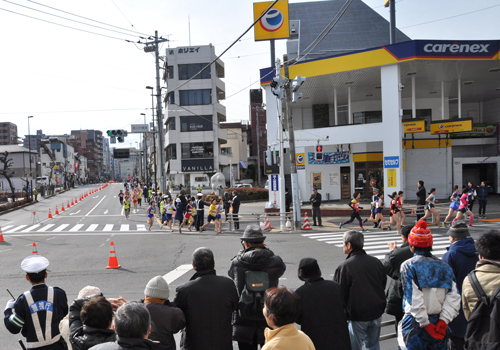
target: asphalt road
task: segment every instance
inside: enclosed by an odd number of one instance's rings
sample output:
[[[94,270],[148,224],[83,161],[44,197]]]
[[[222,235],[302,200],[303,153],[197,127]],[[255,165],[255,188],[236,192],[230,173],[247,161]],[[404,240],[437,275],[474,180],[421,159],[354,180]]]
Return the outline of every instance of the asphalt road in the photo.
[[[32,253],[33,241],[37,244],[38,253],[50,260],[47,283],[65,289],[69,301],[75,299],[80,289],[87,285],[98,286],[108,298],[122,296],[128,300],[137,300],[144,297],[144,287],[153,276],[162,275],[169,281],[171,297],[173,301],[176,287],[188,281],[194,273],[190,266],[192,252],[198,247],[204,246],[212,249],[215,255],[217,274],[226,275],[231,260],[241,247],[239,239],[243,231],[224,233],[216,236],[211,225],[202,233],[184,231],[182,235],[177,232],[171,233],[154,225],[152,231],[146,231],[146,209],[145,205],[127,219],[123,216],[117,195],[123,185],[113,184],[61,212],[61,204],[71,200],[94,187],[84,186],[50,198],[26,207],[0,216],[0,225],[6,242],[0,244],[0,305],[4,306],[9,298],[7,287],[16,297],[30,288],[20,268],[21,261]],[[296,276],[299,260],[304,257],[315,257],[319,262],[324,278],[330,279],[338,265],[345,259],[341,246],[341,230],[327,232],[267,233],[266,245],[285,260],[287,270],[280,282],[293,290],[303,284]],[[386,242],[397,239],[395,232],[373,231],[366,236],[367,251],[376,256],[384,256]],[[10,334],[4,327],[0,327],[0,342],[2,349],[19,349],[17,342],[22,336]],[[111,240],[114,244],[120,269],[107,269]],[[475,239],[486,229],[499,226],[495,222],[476,225],[471,231]],[[439,240],[442,247],[447,245],[446,229],[432,228],[432,232]],[[261,208],[257,205],[242,205],[242,214],[263,212],[263,203]],[[382,342],[382,349],[395,349],[395,339]],[[384,329],[383,333],[393,332],[392,326]],[[49,207],[54,218],[47,219]],[[34,211],[40,222],[34,224]],[[56,204],[60,213],[54,216]],[[444,247],[435,251],[444,252]],[[387,315],[383,320],[392,318]]]

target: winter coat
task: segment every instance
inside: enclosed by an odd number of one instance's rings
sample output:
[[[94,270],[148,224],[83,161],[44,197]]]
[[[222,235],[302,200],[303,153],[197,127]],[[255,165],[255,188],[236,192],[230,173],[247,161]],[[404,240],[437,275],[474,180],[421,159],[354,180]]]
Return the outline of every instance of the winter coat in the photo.
[[[452,244],[442,258],[442,260],[448,264],[452,268],[460,296],[462,293],[462,284],[468,273],[469,273],[475,268],[478,258],[473,238],[469,237],[457,241]],[[459,315],[448,325],[452,336],[460,338],[464,338],[467,325],[467,321],[465,318],[462,307],[460,307]]]
[[[401,264],[405,261],[413,257],[413,254],[407,241],[400,247],[395,249],[389,253],[386,254],[383,263],[386,274],[388,276],[392,279],[386,293],[386,299],[387,303],[385,311],[388,314],[393,315],[399,319],[403,317],[404,313],[403,308],[403,295],[400,271]]]
[[[387,278],[384,268],[380,260],[367,254],[362,248],[361,250],[353,251],[348,255],[345,261],[341,263],[335,272],[333,280],[341,285],[344,309],[348,320],[357,321],[371,321],[379,318],[384,312],[386,304],[385,295],[385,289]]]
[[[176,207],[174,219],[182,222],[184,218],[184,207],[182,203],[182,202],[177,202],[176,205]]]
[[[305,334],[309,336],[317,350],[331,350],[334,343],[336,350],[350,350],[351,346],[348,329],[347,319],[342,304],[342,299],[341,288],[339,284],[332,281],[327,281],[320,277],[313,277],[295,291],[300,296],[301,308],[301,314],[295,323],[301,324],[301,329]]]
[[[152,340],[157,341],[160,343],[155,349],[160,350],[176,350],[176,345],[173,334],[177,333],[184,327],[186,322],[183,311],[172,304],[167,300],[164,304],[162,304],[155,302],[145,302],[144,304],[150,313],[151,317],[152,328],[151,333],[148,338]],[[153,298],[150,300],[159,300]]]
[[[500,286],[500,261],[491,261],[484,259],[480,259],[475,270],[477,278],[482,288],[487,296],[491,296],[496,289]],[[468,320],[475,307],[478,299],[475,293],[468,278],[465,277],[462,288],[462,298],[464,315]]]
[[[316,350],[310,338],[303,332],[298,330],[295,325],[291,323],[275,329],[266,328],[265,333],[266,343],[260,350]]]
[[[182,333],[181,344],[181,349],[194,350],[232,350],[232,319],[233,313],[237,306],[238,300],[238,296],[234,283],[229,278],[221,276],[217,276],[215,270],[211,269],[195,273],[189,282],[177,288],[177,293],[174,302],[184,313],[186,318],[186,326]]]
[[[269,249],[263,246],[253,246],[239,252],[237,256],[233,258],[228,273],[229,277],[233,280],[238,293],[238,297],[240,296],[245,284],[245,272],[250,270],[257,271],[264,271],[268,273],[269,281],[269,287],[274,287],[278,286],[279,278],[285,273],[286,267],[281,258],[277,256]],[[264,330],[267,326],[266,320],[258,321],[247,320],[239,317],[238,312],[235,312],[233,328],[233,340],[242,342],[253,343],[255,334],[257,333],[257,340],[261,345],[264,341]]]
[[[426,190],[424,186],[420,186],[416,192],[417,199],[416,204],[419,205],[425,205],[426,194]]]
[[[489,190],[488,186],[479,186],[477,190],[477,195],[478,199],[483,200],[487,200],[488,198],[488,194]]]
[[[239,198],[237,197],[239,196],[234,196],[232,200],[232,201],[231,205],[233,209],[233,213],[238,213],[239,211],[240,205],[241,203]]]
[[[155,350],[157,345],[156,343],[148,339],[140,338],[122,338],[118,336],[116,342],[108,342],[93,346],[90,350]]]

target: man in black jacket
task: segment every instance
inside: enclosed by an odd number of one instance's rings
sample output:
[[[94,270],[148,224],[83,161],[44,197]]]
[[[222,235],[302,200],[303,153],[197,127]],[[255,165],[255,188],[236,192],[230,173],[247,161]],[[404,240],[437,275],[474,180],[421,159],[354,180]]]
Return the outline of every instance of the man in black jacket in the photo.
[[[234,191],[232,192],[233,196],[232,200],[228,202],[231,204],[234,224],[234,230],[239,230],[239,216],[238,218],[239,208],[241,203],[237,193],[238,192]]]
[[[424,181],[420,180],[418,182],[418,188],[416,193],[417,199],[417,203],[416,201],[417,206],[416,219],[418,222],[424,215],[424,209],[426,197],[426,190],[424,186]]]
[[[263,271],[268,273],[269,281],[269,287],[274,287],[278,286],[279,278],[284,274],[286,267],[281,258],[277,256],[269,249],[264,245],[265,238],[259,225],[248,225],[241,239],[243,248],[232,260],[228,275],[233,279],[238,292],[238,296],[240,296],[245,284],[245,272],[250,270],[255,271]],[[264,330],[267,324],[264,318],[258,321],[242,319],[236,311],[234,318],[233,329],[233,340],[238,341],[239,350],[256,349],[258,344],[263,345],[265,340],[264,337]]]
[[[335,282],[324,280],[321,276],[321,272],[316,259],[310,258],[304,258],[299,262],[298,275],[299,279],[306,282],[295,291],[300,296],[301,308],[301,314],[295,323],[301,324],[301,330],[308,335],[314,344],[316,350],[329,350],[333,348],[340,350],[351,350],[351,346],[346,316],[343,310],[341,288],[339,284]]]
[[[201,226],[203,226],[204,222],[204,207],[206,206],[210,207],[210,203],[208,203],[202,200],[203,193],[197,193],[197,199],[194,204],[197,212],[195,226],[196,231],[200,231]]]
[[[408,259],[412,258],[413,254],[410,250],[409,244],[407,240],[413,226],[411,225],[406,225],[401,228],[400,232],[403,243],[401,247],[397,247],[397,242],[388,242],[391,252],[386,254],[383,263],[387,276],[391,277],[392,280],[386,294],[388,295],[386,299],[387,303],[385,313],[395,316],[396,325],[395,323],[396,332],[398,328],[398,324],[404,315],[403,306],[403,295],[400,271],[401,264]]]
[[[322,225],[321,213],[321,209],[320,209],[322,197],[320,193],[318,193],[317,188],[313,186],[313,193],[310,198],[310,200],[312,204],[312,210],[313,226],[319,226],[321,227]],[[316,223],[317,220],[318,224],[318,225]]]
[[[214,257],[213,253],[210,249],[202,247],[195,250],[193,254],[193,267],[196,272],[189,282],[177,288],[177,294],[173,302],[185,313],[186,326],[182,333],[181,344],[181,350],[232,350],[232,316],[238,302],[238,295],[234,283],[229,278],[216,275]]]
[[[341,285],[344,307],[349,325],[349,331],[352,350],[361,350],[364,342],[366,350],[372,350],[379,349],[379,343],[381,320],[386,305],[385,294],[385,289],[387,278],[382,264],[378,258],[367,255],[363,249],[364,239],[362,232],[352,230],[344,233],[343,240],[343,252],[348,255],[345,261],[338,266],[333,280]]]

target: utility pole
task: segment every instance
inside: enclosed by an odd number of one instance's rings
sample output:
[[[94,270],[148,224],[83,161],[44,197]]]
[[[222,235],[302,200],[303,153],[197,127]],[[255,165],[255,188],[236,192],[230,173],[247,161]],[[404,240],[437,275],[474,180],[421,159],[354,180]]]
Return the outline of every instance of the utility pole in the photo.
[[[261,168],[260,170],[261,159],[260,154],[261,156],[260,141],[260,128],[259,113],[263,111],[262,105],[260,106],[255,107],[256,115],[256,120],[257,146],[257,174],[258,176],[257,185],[260,186],[261,180]]]

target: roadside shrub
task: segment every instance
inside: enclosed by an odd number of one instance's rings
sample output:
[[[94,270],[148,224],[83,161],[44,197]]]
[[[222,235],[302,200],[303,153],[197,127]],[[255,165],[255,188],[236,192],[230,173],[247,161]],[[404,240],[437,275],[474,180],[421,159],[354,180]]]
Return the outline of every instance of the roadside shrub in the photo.
[[[250,187],[240,187],[236,188],[230,188],[225,190],[225,192],[229,192],[230,194],[234,189],[238,194],[238,196],[242,202],[246,200],[268,200],[269,196],[268,191],[267,189]]]

